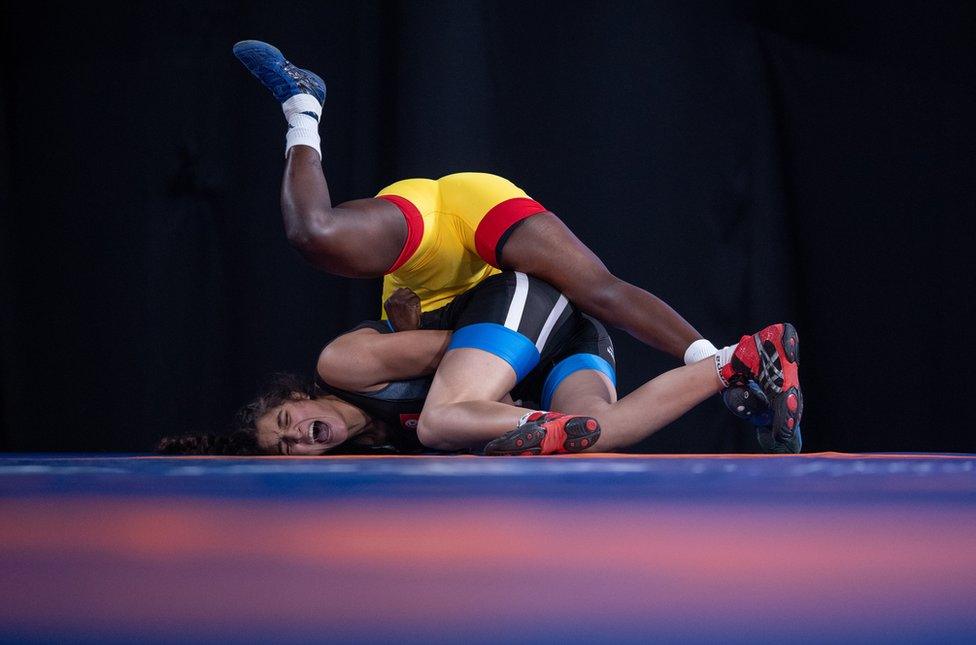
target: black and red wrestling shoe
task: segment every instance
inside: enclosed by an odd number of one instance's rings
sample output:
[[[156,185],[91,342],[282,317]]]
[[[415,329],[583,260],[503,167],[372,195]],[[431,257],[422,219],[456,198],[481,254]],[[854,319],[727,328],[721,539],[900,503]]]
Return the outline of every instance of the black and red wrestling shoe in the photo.
[[[799,453],[803,445],[799,428],[803,410],[803,398],[798,376],[799,340],[795,329],[789,322],[769,326],[751,336],[742,336],[729,361],[720,371],[721,378],[728,384],[742,383],[744,379],[753,379],[759,384],[768,399],[773,415],[769,434],[760,437],[760,443],[765,452],[782,453]]]
[[[533,412],[522,417],[517,428],[490,442],[485,449],[485,455],[543,455],[579,452],[593,445],[599,438],[601,431],[598,421],[590,417],[569,415],[552,412]]]

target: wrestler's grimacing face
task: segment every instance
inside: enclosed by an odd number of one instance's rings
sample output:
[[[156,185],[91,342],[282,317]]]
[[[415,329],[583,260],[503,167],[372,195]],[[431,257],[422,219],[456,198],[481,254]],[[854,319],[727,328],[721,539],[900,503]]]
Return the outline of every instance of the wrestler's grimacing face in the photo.
[[[329,401],[321,399],[295,398],[268,410],[256,423],[258,445],[263,452],[270,454],[305,456],[321,455],[348,439],[348,429],[343,419]]]

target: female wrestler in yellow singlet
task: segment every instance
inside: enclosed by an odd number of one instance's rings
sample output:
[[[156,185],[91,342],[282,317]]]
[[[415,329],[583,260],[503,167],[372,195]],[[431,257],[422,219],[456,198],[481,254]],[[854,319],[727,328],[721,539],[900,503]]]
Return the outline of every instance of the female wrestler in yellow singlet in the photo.
[[[508,180],[491,174],[469,172],[450,175],[437,180],[409,179],[397,182],[379,192],[378,197],[397,206],[403,214],[407,227],[407,238],[403,248],[384,278],[383,301],[387,300],[397,288],[408,288],[420,297],[422,311],[438,309],[488,276],[499,272],[498,250],[501,237],[517,223],[530,216],[545,212],[545,208]]]

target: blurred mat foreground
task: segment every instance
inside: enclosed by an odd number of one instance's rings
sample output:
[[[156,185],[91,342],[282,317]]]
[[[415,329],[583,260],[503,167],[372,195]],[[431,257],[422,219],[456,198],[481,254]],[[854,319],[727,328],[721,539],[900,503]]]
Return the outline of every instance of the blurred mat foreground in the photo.
[[[132,457],[0,455],[0,641],[196,641],[592,642],[596,641],[837,642],[968,642],[976,638],[976,455],[816,455],[781,457],[717,456],[598,456],[531,458],[429,457],[235,458]]]

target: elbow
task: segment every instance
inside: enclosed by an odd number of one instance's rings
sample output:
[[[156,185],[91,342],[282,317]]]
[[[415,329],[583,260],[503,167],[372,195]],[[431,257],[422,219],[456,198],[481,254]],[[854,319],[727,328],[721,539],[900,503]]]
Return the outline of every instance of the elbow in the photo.
[[[338,387],[343,386],[338,381],[343,371],[340,359],[341,355],[333,346],[333,342],[325,347],[321,350],[316,366],[316,371],[319,377],[325,382]]]
[[[357,391],[372,384],[359,380],[355,365],[350,363],[348,351],[344,351],[340,337],[321,350],[316,366],[316,372],[323,381],[334,387],[352,391]]]
[[[371,342],[378,334],[372,330],[358,330],[341,335],[330,342],[321,350],[316,363],[316,372],[321,379],[331,386],[354,392],[364,391],[379,385],[377,361],[370,349]]]

